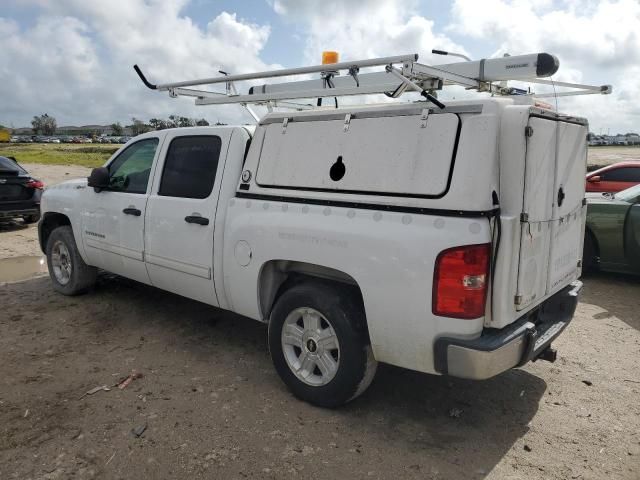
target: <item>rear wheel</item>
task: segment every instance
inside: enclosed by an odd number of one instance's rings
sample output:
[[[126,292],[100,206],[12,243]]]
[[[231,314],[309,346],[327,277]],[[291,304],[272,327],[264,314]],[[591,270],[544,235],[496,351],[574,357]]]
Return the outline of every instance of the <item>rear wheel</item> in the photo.
[[[97,277],[97,269],[86,264],[80,255],[77,248],[71,227],[69,226],[62,226],[53,230],[48,239],[46,249],[47,260],[49,273],[54,289],[59,292],[65,295],[76,295],[84,292],[94,285]]]
[[[321,283],[307,283],[288,289],[278,300],[273,310],[269,327],[269,344],[271,356],[276,369],[284,382],[298,398],[322,407],[335,407],[348,402],[363,393],[372,381],[377,367],[366,333],[363,309],[354,296],[344,294],[344,289],[337,289]]]

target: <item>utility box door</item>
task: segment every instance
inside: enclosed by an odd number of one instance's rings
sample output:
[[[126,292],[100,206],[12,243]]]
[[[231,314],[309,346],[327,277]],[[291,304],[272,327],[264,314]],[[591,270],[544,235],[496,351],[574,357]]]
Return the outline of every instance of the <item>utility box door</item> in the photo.
[[[267,125],[256,179],[259,186],[264,187],[312,189],[318,191],[337,191],[347,193],[366,193],[436,197],[446,192],[455,152],[460,121],[456,114],[430,114],[425,123],[419,115],[360,118],[356,116],[348,120],[291,121],[285,126],[279,123]]]
[[[589,129],[584,125],[562,122],[557,122],[558,147],[553,195],[553,209],[551,227],[551,243],[547,294],[552,293],[566,284],[567,280],[577,276],[578,262],[582,256],[582,252],[584,233],[584,211],[587,206],[582,204],[585,196],[585,181],[587,157],[586,137]]]
[[[521,223],[521,235],[516,306],[518,310],[525,308],[538,298],[542,298],[546,293],[550,238],[550,228],[549,221],[552,215],[554,179],[556,156],[556,122],[531,116],[528,126],[533,129],[532,135],[528,137],[525,162],[523,202],[523,216]]]
[[[584,215],[583,201],[585,188],[586,156],[586,142],[587,126],[531,116],[528,125],[534,131],[527,139],[523,201],[523,216],[521,220],[521,235],[516,306],[518,310],[522,310],[538,299],[555,292],[579,275],[578,262],[582,254]]]

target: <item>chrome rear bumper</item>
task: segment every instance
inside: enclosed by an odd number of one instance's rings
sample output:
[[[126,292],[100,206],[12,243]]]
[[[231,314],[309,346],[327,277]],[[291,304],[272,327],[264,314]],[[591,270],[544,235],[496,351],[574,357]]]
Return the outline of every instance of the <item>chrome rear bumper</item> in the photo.
[[[434,348],[436,369],[439,373],[464,378],[480,380],[490,378],[511,368],[519,366],[535,359],[550,346],[551,342],[560,335],[573,318],[577,304],[579,294],[583,282],[575,281],[564,289],[552,296],[532,312],[528,313],[525,317],[500,330],[486,329],[479,338],[472,340],[463,340],[445,337],[436,340]]]

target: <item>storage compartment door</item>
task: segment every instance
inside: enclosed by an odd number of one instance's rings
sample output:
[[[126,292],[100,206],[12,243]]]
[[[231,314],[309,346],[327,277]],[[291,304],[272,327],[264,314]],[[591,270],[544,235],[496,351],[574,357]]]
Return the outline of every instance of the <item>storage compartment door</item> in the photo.
[[[260,187],[304,189],[319,191],[339,191],[345,193],[369,193],[383,195],[440,196],[446,192],[458,135],[459,119],[455,114],[430,114],[425,124],[419,115],[366,118],[358,118],[357,114],[349,120],[290,121],[286,127],[281,124],[267,124],[256,180]]]
[[[521,223],[521,236],[516,299],[516,310],[524,309],[537,299],[546,295],[551,231],[549,222],[553,212],[553,196],[556,158],[556,122],[531,116],[528,126],[533,129],[532,135],[528,137],[525,164],[523,202],[523,217]]]
[[[551,227],[551,239],[547,294],[551,294],[558,290],[577,277],[579,273],[578,261],[581,259],[583,242],[583,211],[587,207],[582,205],[585,194],[585,182],[587,153],[586,138],[588,131],[587,126],[563,122],[557,122],[557,132],[558,144],[553,196],[553,207]]]

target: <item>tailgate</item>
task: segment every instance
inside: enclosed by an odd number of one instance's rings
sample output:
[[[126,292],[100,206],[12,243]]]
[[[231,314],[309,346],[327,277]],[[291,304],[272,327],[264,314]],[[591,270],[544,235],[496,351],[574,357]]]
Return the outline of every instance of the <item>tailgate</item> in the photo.
[[[579,276],[579,262],[581,255],[585,208],[583,201],[585,188],[587,127],[581,124],[565,122],[531,115],[528,124],[530,134],[527,138],[524,180],[523,205],[520,226],[521,231],[517,281],[516,310],[522,310],[539,302],[545,297],[554,293]]]

